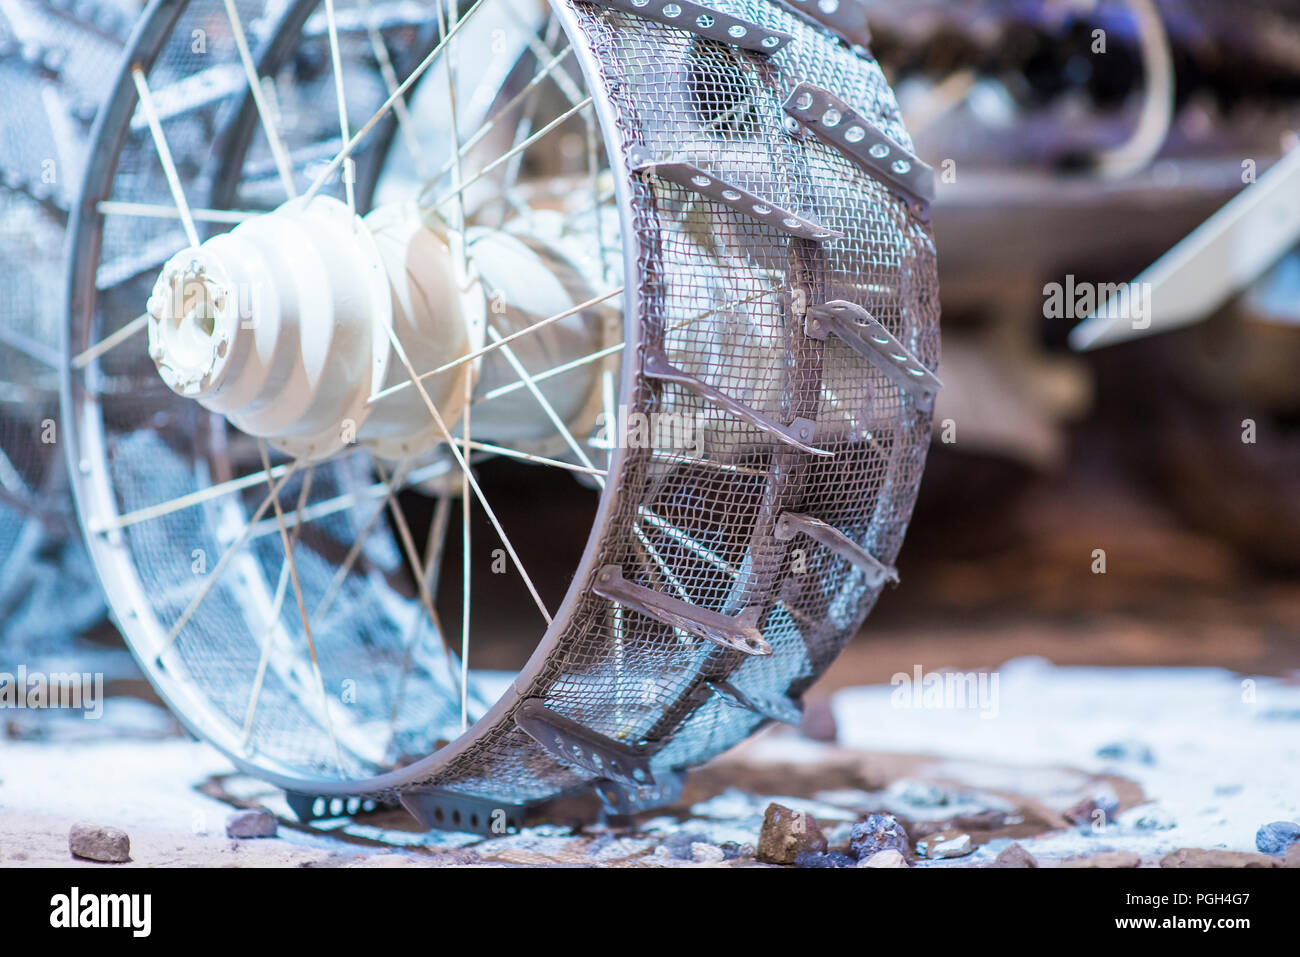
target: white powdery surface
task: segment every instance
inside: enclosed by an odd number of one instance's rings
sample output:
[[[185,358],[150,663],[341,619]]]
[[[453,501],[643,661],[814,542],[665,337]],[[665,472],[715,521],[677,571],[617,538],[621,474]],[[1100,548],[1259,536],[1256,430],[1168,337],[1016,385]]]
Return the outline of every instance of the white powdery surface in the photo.
[[[1153,830],[1112,823],[1101,834],[1087,828],[1023,842],[1032,853],[1050,858],[1115,849],[1130,850],[1148,859],[1183,846],[1255,852],[1255,830],[1271,821],[1300,819],[1300,686],[1272,678],[1248,678],[1218,669],[1056,667],[1040,658],[1016,659],[1000,667],[996,715],[984,718],[979,710],[904,708],[893,704],[891,685],[844,689],[831,699],[841,746],[871,751],[935,754],[944,758],[928,770],[936,776],[950,777],[972,787],[998,788],[1005,773],[992,765],[1025,767],[1026,771],[1058,765],[1121,776],[1140,784],[1148,801],[1164,808],[1177,824],[1170,830]],[[1117,742],[1141,742],[1154,754],[1154,763],[1100,758],[1097,750]],[[980,848],[979,858],[991,857],[1005,841]]]

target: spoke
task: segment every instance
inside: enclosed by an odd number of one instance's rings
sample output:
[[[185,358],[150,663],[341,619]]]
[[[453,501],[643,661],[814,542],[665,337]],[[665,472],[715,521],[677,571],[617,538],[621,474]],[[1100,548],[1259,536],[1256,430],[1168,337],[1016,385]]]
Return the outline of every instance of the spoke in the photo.
[[[150,316],[146,314],[137,317],[123,327],[74,357],[71,364],[76,369],[83,369],[94,359],[127,341],[146,329]]]
[[[405,94],[441,53],[448,41],[454,37],[486,0],[476,0],[472,7],[458,20],[452,28],[379,108],[376,112],[345,144],[343,148],[322,172],[305,195],[309,199],[315,196],[328,180],[351,155],[363,140],[394,105],[397,100]]]
[[[468,481],[469,469],[462,472],[462,635],[460,663],[461,668],[460,681],[461,728],[462,734],[468,729],[468,665],[470,634],[471,596],[471,511],[472,503]],[[468,460],[471,448],[471,415],[474,377],[468,374],[464,380],[464,407],[462,423],[462,433],[464,442],[463,455]]]
[[[415,546],[409,525],[395,496],[389,495],[387,501],[394,521],[397,526],[402,547],[416,580],[417,590],[430,622],[445,650],[449,652],[441,622],[434,608],[431,588]],[[417,627],[409,632],[403,648],[403,661],[389,719],[390,734],[387,749],[391,749],[396,736],[396,724],[404,699],[406,683],[419,637],[423,629]],[[382,480],[386,477],[381,463],[375,459],[374,468]]]
[[[452,137],[453,185],[456,191],[457,201],[457,230],[463,234],[467,225],[467,218],[462,184],[464,180],[461,162],[461,144],[458,121],[457,96],[455,84],[456,62],[456,44],[449,39],[445,61],[449,115]],[[441,33],[446,36],[449,32],[450,7],[451,0],[439,0],[439,18]],[[468,273],[468,249],[463,241],[461,247],[462,262]]]
[[[384,483],[376,483],[364,488],[342,494],[307,507],[300,520],[305,523],[345,511],[364,501],[383,498],[385,494]],[[413,471],[405,478],[402,488],[413,486],[428,480],[441,477],[456,466],[453,460],[448,459],[435,462]],[[274,522],[270,520],[256,527],[249,538],[256,538],[278,532]],[[287,523],[294,520],[291,516],[286,518]],[[483,453],[478,458],[487,458]]]
[[[229,563],[248,538],[253,525],[259,521],[274,501],[278,504],[278,494],[299,466],[295,460],[271,487],[272,491],[261,503],[245,525],[236,540],[225,550],[213,571],[209,573],[199,591],[186,607],[163,641],[162,646],[155,652],[154,659],[160,662],[163,654],[170,649],[181,632],[223,574]],[[274,479],[268,473],[265,478],[269,485]]]
[[[533,382],[541,382],[588,364],[599,361],[625,349],[625,343],[618,344],[596,351],[534,375]],[[783,290],[773,289],[763,291],[732,303],[710,310],[680,321],[668,327],[667,331],[676,331],[689,325],[764,297],[780,293]],[[526,388],[525,382],[520,381],[496,387],[476,400],[477,405]],[[512,341],[516,336],[506,338],[506,342]],[[612,295],[623,292],[621,287]]]
[[[623,286],[610,292],[575,306],[568,310],[541,320],[481,348],[466,354],[428,372],[415,376],[413,380],[401,382],[373,394],[368,401],[373,403],[404,390],[429,378],[447,372],[506,346],[523,337],[562,320],[590,309],[623,293]]]
[[[172,206],[105,200],[98,204],[98,211],[104,215],[123,215],[147,218],[172,219],[180,217],[180,213]],[[266,213],[244,210],[220,210],[200,208],[193,208],[189,211],[196,221],[230,224],[238,224],[265,214]]]
[[[234,38],[244,69],[252,97],[287,195],[291,199],[296,198],[297,192],[286,149],[273,120],[273,114],[264,99],[264,92],[247,41],[240,17],[233,0],[223,0],[232,29]]]
[[[588,354],[556,367],[540,372],[533,376],[534,382],[541,382],[616,354],[624,349],[625,343],[619,343],[613,346]],[[500,386],[491,390],[475,401],[475,404],[480,404],[520,390],[526,387],[522,380]]]
[[[282,560],[275,593],[262,640],[258,666],[246,711],[241,737],[241,747],[247,747],[269,660],[272,641],[278,629],[279,619],[288,583],[290,564],[287,558]],[[306,473],[294,512],[300,515],[309,494],[314,474],[314,467]],[[294,529],[291,544],[296,548],[302,527],[299,523]]]
[[[350,136],[340,50],[334,4],[334,0],[324,0],[327,19],[330,51],[333,68],[335,90],[342,141],[348,143]],[[354,178],[351,161],[345,161],[343,178],[348,207],[355,215],[356,209]]]
[[[607,476],[607,471],[593,466],[579,465],[493,444],[476,441],[463,442],[459,444],[467,445],[472,449],[535,464],[558,468],[581,474],[585,474],[603,478]]]
[[[714,552],[698,542],[686,532],[652,512],[643,506],[640,510],[641,517],[649,521],[653,526],[689,549],[716,567],[739,579],[739,572]]]
[[[313,613],[312,620],[319,622],[330,608],[335,597],[362,552],[371,532],[383,513],[388,502],[407,477],[405,472],[406,460],[401,460],[395,469],[390,480],[371,487],[381,490],[382,500],[357,535],[344,560],[331,580]],[[357,495],[353,494],[347,496],[351,501],[355,501]]]
[[[503,347],[502,354],[515,372],[526,385],[558,433],[586,468],[595,472],[596,468],[590,458],[533,379],[509,347]],[[489,324],[485,330],[496,342],[500,343],[502,336]],[[596,481],[603,490],[605,483],[603,476],[597,476]]]
[[[412,572],[416,580],[418,594],[432,625],[445,644],[441,623],[433,605],[433,599],[422,571],[422,566],[409,525],[395,495],[388,495],[386,501],[398,531],[400,541],[407,560],[411,566]],[[381,480],[387,482],[387,475],[380,461],[375,459],[373,465]]]
[[[311,664],[319,691],[324,719],[335,754],[340,776],[346,776],[341,752],[334,728],[329,700],[325,687],[298,573],[293,555],[294,551],[284,519],[277,488],[271,482],[270,474],[271,469],[266,442],[259,439],[258,445],[268,484],[272,489],[271,495],[285,556],[290,566],[290,576],[308,647]]]
[[[374,13],[369,0],[358,0],[362,18],[387,91],[390,96],[396,95],[393,108],[404,141],[418,172],[425,170],[425,157],[412,124],[406,99],[398,92],[398,81],[387,45],[375,23]]]
[[[260,472],[206,487],[192,493],[108,519],[92,518],[88,524],[91,530],[100,533],[124,528],[173,513],[231,493],[255,486],[266,480],[286,476],[293,469],[292,465],[275,466],[269,474]]]
[[[454,458],[466,476],[466,480],[482,506],[503,545],[548,625],[552,623],[552,618],[530,577],[525,570],[519,557],[473,475],[467,460],[417,375],[394,329],[390,325],[386,331],[395,352],[405,367],[411,380],[415,385]]]
[[[554,71],[562,61],[572,53],[573,48],[569,46],[558,54],[530,80],[526,86],[506,103],[473,134],[461,147],[457,156],[448,161],[434,176],[430,182],[436,182],[453,170],[458,160],[467,157],[470,151],[492,131],[503,117],[531,93],[533,89]]]
[[[156,150],[183,225],[191,246],[196,247],[201,245],[189,207],[183,191],[170,149],[163,133],[153,99],[142,68],[138,64],[132,68],[132,75],[137,91],[141,108],[144,112]]]
[[[440,208],[451,199],[461,197],[465,191],[489,175],[513,157],[522,153],[574,116],[587,108],[594,102],[592,97],[587,97],[581,102],[557,117],[545,126],[485,166],[461,185],[453,189],[435,201],[434,206]]]

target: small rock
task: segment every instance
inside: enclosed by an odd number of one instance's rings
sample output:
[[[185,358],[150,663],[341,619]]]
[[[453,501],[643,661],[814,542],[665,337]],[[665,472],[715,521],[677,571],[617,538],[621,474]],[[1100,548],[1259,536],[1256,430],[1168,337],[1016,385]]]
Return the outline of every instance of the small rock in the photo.
[[[1155,757],[1151,748],[1143,742],[1135,739],[1129,739],[1109,743],[1099,748],[1096,752],[1096,756],[1105,760],[1129,762],[1150,765],[1155,764]]]
[[[710,844],[701,842],[693,842],[690,847],[692,860],[698,863],[721,863],[727,858],[723,848]]]
[[[876,853],[868,859],[860,860],[857,866],[873,868],[905,868],[909,866],[904,855],[895,849],[890,848]]]
[[[787,807],[772,802],[766,809],[760,834],[756,857],[765,863],[788,864],[794,863],[800,852],[825,853],[827,849],[827,841],[820,827],[812,816],[804,812],[797,812]]]
[[[1108,785],[1103,785],[1090,795],[1062,813],[1067,819],[1079,825],[1092,826],[1100,821],[1104,823],[1112,822],[1119,807],[1119,799],[1113,788]],[[1101,812],[1102,817],[1098,818],[1097,812]]]
[[[942,859],[962,857],[972,853],[973,847],[969,834],[961,834],[956,837],[928,846],[926,856],[930,859]]]
[[[1267,824],[1258,829],[1256,836],[1256,847],[1262,854],[1283,855],[1293,846],[1300,842],[1300,824],[1289,821],[1279,821]]]
[[[1156,804],[1147,804],[1128,810],[1118,817],[1117,822],[1123,826],[1141,830],[1168,830],[1176,827],[1176,822],[1172,814],[1163,806]]]
[[[1071,858],[1062,862],[1060,866],[1067,868],[1104,869],[1113,869],[1136,868],[1141,865],[1141,858],[1136,854],[1124,851],[1112,851],[1084,857]]]
[[[850,856],[837,852],[820,853],[802,852],[795,858],[795,866],[802,868],[840,868],[853,867],[857,866],[857,861]]]
[[[706,835],[695,832],[678,832],[668,836],[664,841],[663,846],[667,849],[666,853],[672,858],[680,860],[693,860],[693,846],[697,843],[708,843]]]
[[[911,854],[911,845],[906,831],[893,815],[872,813],[864,820],[853,825],[849,841],[849,852],[860,861],[869,858],[886,849],[896,849],[905,857]]]
[[[1280,862],[1274,857],[1262,854],[1190,848],[1181,848],[1165,856],[1160,862],[1161,868],[1268,868],[1277,867]]]
[[[227,816],[225,829],[228,837],[236,839],[270,838],[276,836],[278,827],[277,819],[270,811],[261,808],[236,811]]]
[[[1018,843],[1014,842],[996,855],[992,866],[999,868],[1034,868],[1038,866],[1036,859]]]
[[[745,858],[752,858],[755,854],[755,848],[751,845],[734,842],[726,842],[721,845],[721,849],[724,853],[724,859],[730,861]]]
[[[130,837],[121,829],[78,823],[71,827],[69,835],[69,849],[73,856],[84,859],[102,862],[127,862],[130,858]]]
[[[1292,845],[1287,851],[1282,866],[1286,868],[1300,868],[1300,843]]]

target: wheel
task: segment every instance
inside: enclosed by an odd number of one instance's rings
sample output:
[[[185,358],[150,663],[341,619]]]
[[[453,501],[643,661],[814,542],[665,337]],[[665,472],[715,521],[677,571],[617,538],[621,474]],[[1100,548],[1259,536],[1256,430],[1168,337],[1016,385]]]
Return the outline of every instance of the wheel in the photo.
[[[426,825],[490,832],[518,825],[528,807],[595,787],[613,810],[669,800],[684,772],[774,720],[797,721],[799,698],[859,627],[893,570],[925,462],[938,356],[937,276],[927,210],[934,176],[914,155],[878,65],[841,35],[842,18],[759,0],[713,4],[486,0],[470,4],[291,1],[255,18],[260,3],[158,0],[146,14],[101,120],[72,235],[64,417],[81,520],[118,622],[150,679],[185,723],[243,769],[288,790],[306,815],[317,797],[402,801]],[[570,472],[593,491],[587,545],[558,605],[541,593],[479,478],[491,458]],[[487,636],[476,633],[471,581],[492,563],[511,572],[536,608],[537,648],[513,680],[474,669]],[[460,538],[464,582],[453,600],[437,600],[444,552]],[[471,547],[468,525],[486,519],[497,539],[489,553]],[[428,500],[428,534],[411,516],[419,499]]]

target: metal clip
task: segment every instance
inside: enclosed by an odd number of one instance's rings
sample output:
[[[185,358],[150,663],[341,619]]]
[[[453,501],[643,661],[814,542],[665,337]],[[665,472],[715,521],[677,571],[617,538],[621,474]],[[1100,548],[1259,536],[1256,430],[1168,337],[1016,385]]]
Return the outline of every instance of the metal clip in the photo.
[[[928,223],[936,189],[933,169],[894,141],[835,95],[813,84],[805,82],[798,85],[784,104],[785,111],[822,140],[835,148],[905,201],[915,218]]]
[[[777,4],[790,10],[816,25],[827,28],[851,46],[867,47],[872,39],[864,4],[859,0],[774,0]]]
[[[816,424],[811,420],[803,418],[795,419],[790,426],[783,426],[769,417],[741,403],[715,387],[671,364],[658,347],[648,347],[645,352],[645,374],[648,378],[672,382],[687,388],[753,426],[806,453],[823,456],[833,456],[832,452],[813,447],[810,443],[816,432]]]
[[[847,301],[837,300],[810,307],[805,315],[805,332],[810,338],[824,340],[832,332],[860,355],[918,400],[918,406],[931,409],[934,395],[944,386],[938,377],[910,352],[877,320],[863,307]]]
[[[654,785],[655,781],[649,763],[649,749],[643,745],[630,745],[607,737],[547,708],[540,698],[530,698],[521,703],[515,713],[515,724],[561,762],[581,769],[601,778],[606,778],[632,788]]]
[[[671,627],[680,629],[729,649],[753,656],[771,656],[772,650],[756,626],[760,611],[756,606],[746,609],[736,616],[730,616],[688,603],[626,580],[619,565],[604,565],[598,572],[593,590],[596,594],[630,608]]]
[[[784,209],[745,190],[729,184],[689,162],[674,160],[655,160],[648,151],[641,147],[635,147],[629,152],[633,171],[641,173],[649,172],[658,177],[704,196],[758,221],[795,237],[818,242],[842,238],[844,234],[821,226],[813,221]]]
[[[587,0],[600,6],[616,9],[687,31],[721,43],[764,54],[775,54],[794,38],[789,34],[765,28],[759,25],[716,10],[706,5],[686,0]]]
[[[516,832],[523,827],[526,809],[523,805],[505,804],[496,800],[439,789],[405,790],[400,796],[401,804],[427,830],[441,830],[480,834],[490,836]]]
[[[774,534],[778,540],[787,541],[802,533],[851,563],[865,573],[870,587],[883,586],[887,581],[897,583],[899,579],[896,569],[881,562],[861,546],[830,524],[808,515],[789,512],[783,512],[777,521]]]

